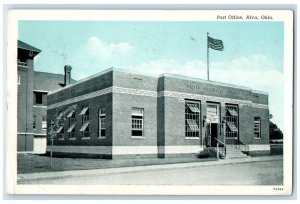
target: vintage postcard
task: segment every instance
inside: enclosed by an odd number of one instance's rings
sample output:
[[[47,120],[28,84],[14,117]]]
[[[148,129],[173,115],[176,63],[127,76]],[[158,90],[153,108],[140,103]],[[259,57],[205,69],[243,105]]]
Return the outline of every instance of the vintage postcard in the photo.
[[[111,195],[292,195],[293,127],[292,109],[293,77],[293,11],[287,10],[10,10],[8,14],[7,47],[7,154],[6,171],[7,191],[11,194],[88,194]]]

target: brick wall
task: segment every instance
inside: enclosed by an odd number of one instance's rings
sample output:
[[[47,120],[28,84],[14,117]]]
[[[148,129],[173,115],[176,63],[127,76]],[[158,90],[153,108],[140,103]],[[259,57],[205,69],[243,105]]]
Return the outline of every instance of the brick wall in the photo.
[[[33,107],[33,117],[35,114],[36,118],[36,128],[32,131],[36,134],[43,134],[42,129],[42,125],[43,117],[47,118],[47,107]]]
[[[67,131],[70,125],[68,117],[65,122],[64,127],[64,140],[55,138],[54,145],[63,146],[111,146],[112,142],[112,104],[111,102],[112,98],[112,94],[107,94],[105,95],[85,100],[75,103],[78,107],[75,112],[76,122],[75,128],[76,134],[76,140],[70,140]],[[79,114],[84,106],[89,106],[89,115],[90,119],[89,121],[90,139],[82,139],[82,132],[79,131],[83,124],[81,115]],[[99,138],[99,108],[106,108],[106,138]],[[55,112],[60,110],[62,111],[74,104],[70,104],[56,109],[48,109],[47,114],[47,122],[49,128],[51,123],[51,118],[55,113]],[[48,140],[48,145],[50,144],[50,140]]]
[[[130,88],[137,89],[148,90],[153,91],[157,91],[157,78],[155,77],[148,76],[136,74],[120,72],[118,71],[114,71],[113,74],[113,84],[114,86]]]
[[[113,104],[113,145],[116,146],[157,146],[157,125],[156,98],[147,96],[138,96],[123,94],[114,93],[113,98],[114,103]],[[143,138],[132,137],[131,130],[132,130],[131,125],[131,118],[132,108],[142,108],[144,111],[143,115],[144,125],[143,134]]]
[[[26,130],[26,111],[27,113],[26,107],[27,97],[26,93],[27,81],[27,74],[28,68],[22,67],[23,66],[18,66],[18,75],[20,75],[20,85],[18,85],[18,95],[17,99],[18,107],[17,105],[18,123],[18,129],[17,127],[18,132],[25,132]]]
[[[268,95],[253,91],[248,88],[243,89],[233,86],[227,87],[223,85],[214,84],[214,82],[201,82],[201,80],[189,81],[184,79],[168,77],[165,76],[160,80],[163,81],[164,90],[182,93],[220,97],[225,98],[224,102],[222,98],[218,103],[220,106],[220,123],[222,118],[225,114],[226,98],[233,99],[245,100],[260,104],[268,104]],[[264,108],[256,108],[246,105],[240,105],[237,103],[239,110],[239,139],[246,144],[269,144],[269,110]],[[192,140],[184,139],[184,108],[185,104],[184,99],[189,99],[189,95],[184,95],[186,98],[172,97],[163,97],[159,100],[164,106],[164,116],[164,121],[165,145],[175,144],[176,145],[182,145],[203,144],[203,141]],[[201,102],[201,130],[202,140],[206,136],[205,127],[203,127],[203,116],[206,115],[207,100],[196,100]],[[261,117],[261,139],[254,139],[254,117]],[[223,142],[224,134],[224,128],[219,129],[221,139]]]
[[[21,83],[18,87],[18,103],[17,107],[18,111],[18,133],[17,146],[17,151],[33,151],[33,133],[32,135],[33,129],[32,125],[33,123],[33,68],[33,59],[27,59],[26,64],[27,62],[27,67],[18,66],[18,74],[20,74],[21,79]]]
[[[158,153],[158,157],[165,157],[164,152],[165,154],[165,102],[164,97],[158,97],[157,100],[157,137]],[[158,79],[158,91],[160,91],[164,90],[164,78],[162,77]]]
[[[148,156],[157,157],[157,97],[135,95],[123,93],[113,93],[113,157],[115,158],[121,155],[127,157],[138,157],[145,152]],[[130,74],[129,75],[121,72],[114,72],[114,86],[120,87],[124,87],[132,89],[136,89],[156,91],[157,89],[157,78],[149,77],[140,75]],[[136,137],[132,136],[132,108],[143,108],[143,120],[144,124],[142,137]]]
[[[83,95],[89,93],[106,88],[112,86],[113,81],[112,76],[112,71],[108,71],[110,72],[105,73],[102,75],[97,75],[88,80],[82,81],[84,82],[74,84],[67,87],[57,92],[51,93],[49,94],[50,98],[49,96],[47,100],[48,105],[51,104],[67,100],[68,99]]]
[[[240,113],[239,124],[239,129],[240,131],[239,134],[240,141],[246,144],[269,144],[269,111],[266,109],[261,109],[244,106],[243,106],[239,108]],[[254,117],[260,117],[261,119],[261,139],[255,139],[254,134]]]

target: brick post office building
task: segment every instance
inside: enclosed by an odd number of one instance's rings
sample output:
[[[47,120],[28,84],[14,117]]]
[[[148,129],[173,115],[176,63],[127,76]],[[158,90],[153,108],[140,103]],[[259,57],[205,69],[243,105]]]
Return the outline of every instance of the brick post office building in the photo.
[[[50,126],[53,121],[53,117],[58,111],[62,111],[77,103],[77,109],[67,114],[67,119],[61,123],[57,131],[57,136],[54,140],[53,152],[79,155],[83,154],[96,155],[100,157],[117,158],[170,157],[187,156],[210,147],[215,147],[217,143],[229,147],[234,147],[250,154],[269,153],[270,149],[269,142],[269,118],[268,95],[263,92],[251,90],[250,88],[187,77],[168,74],[155,77],[130,73],[112,68],[49,94],[48,99],[47,121]]]

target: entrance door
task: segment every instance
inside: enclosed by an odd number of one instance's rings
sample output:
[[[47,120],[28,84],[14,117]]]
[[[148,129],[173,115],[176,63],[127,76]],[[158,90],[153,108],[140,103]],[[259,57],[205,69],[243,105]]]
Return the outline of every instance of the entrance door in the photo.
[[[211,123],[210,127],[211,129],[210,134],[211,132],[211,145],[212,147],[216,147],[217,145],[217,140],[216,140],[218,137],[218,124],[216,123]]]

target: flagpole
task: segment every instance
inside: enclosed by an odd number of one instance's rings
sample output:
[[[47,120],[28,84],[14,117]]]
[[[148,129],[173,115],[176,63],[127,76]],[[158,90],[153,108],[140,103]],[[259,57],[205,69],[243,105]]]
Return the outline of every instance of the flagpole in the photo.
[[[209,81],[209,53],[208,40],[209,33],[207,31],[207,77]]]

